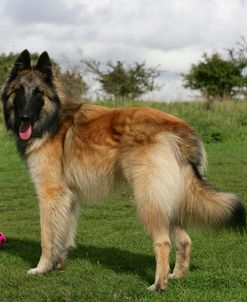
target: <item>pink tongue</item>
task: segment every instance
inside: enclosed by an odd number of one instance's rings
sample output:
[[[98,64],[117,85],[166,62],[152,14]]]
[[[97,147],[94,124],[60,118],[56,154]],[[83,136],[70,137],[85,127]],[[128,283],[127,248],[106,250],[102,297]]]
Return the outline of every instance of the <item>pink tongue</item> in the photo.
[[[32,127],[31,122],[27,121],[25,122],[21,122],[19,129],[19,135],[22,140],[27,140],[31,137],[32,133]]]

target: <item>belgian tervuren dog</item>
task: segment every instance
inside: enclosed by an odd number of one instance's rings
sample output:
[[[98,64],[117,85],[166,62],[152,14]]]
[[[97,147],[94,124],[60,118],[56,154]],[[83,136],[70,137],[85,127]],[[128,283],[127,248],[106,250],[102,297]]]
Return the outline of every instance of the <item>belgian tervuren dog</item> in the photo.
[[[246,228],[245,211],[241,202],[234,194],[217,192],[208,184],[205,174],[206,158],[203,144],[195,131],[188,124],[176,117],[154,109],[142,108],[120,108],[112,109],[79,103],[68,99],[63,93],[53,74],[51,61],[46,51],[41,54],[36,64],[32,66],[29,52],[25,49],[18,58],[2,90],[2,97],[6,127],[15,133],[17,149],[25,160],[36,189],[40,202],[42,255],[36,268],[29,270],[30,274],[44,273],[54,268],[62,266],[70,247],[74,245],[74,236],[79,205],[79,200],[91,200],[107,195],[121,179],[126,179],[132,189],[138,212],[145,227],[153,238],[156,261],[155,283],[149,289],[161,291],[167,287],[169,272],[169,253],[171,244],[170,237],[173,237],[177,253],[176,264],[171,276],[177,278],[183,277],[188,272],[191,240],[185,230],[186,226],[193,224],[214,228],[231,227],[240,231]]]

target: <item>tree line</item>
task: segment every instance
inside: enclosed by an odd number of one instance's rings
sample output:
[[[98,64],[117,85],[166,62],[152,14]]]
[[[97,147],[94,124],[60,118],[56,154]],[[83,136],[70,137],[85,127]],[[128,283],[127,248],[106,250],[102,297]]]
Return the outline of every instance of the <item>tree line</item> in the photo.
[[[87,94],[89,88],[86,79],[86,74],[92,74],[95,79],[99,84],[106,97],[118,100],[137,99],[150,92],[161,88],[156,84],[156,80],[160,75],[159,67],[147,67],[145,63],[136,63],[129,65],[121,61],[103,63],[92,59],[81,59],[80,66],[63,70],[57,62],[53,61],[56,77],[61,81],[66,93],[73,98],[80,99]],[[204,53],[198,63],[192,64],[190,70],[182,75],[184,87],[193,90],[199,91],[206,101],[207,107],[210,108],[215,100],[219,100],[232,99],[238,97],[247,98],[247,45],[246,41],[243,37],[235,48],[227,49],[222,53],[214,52],[212,54]],[[0,86],[2,85],[11,67],[19,54],[10,53],[0,55]],[[34,52],[31,56],[33,61],[37,60],[38,54]]]
[[[55,75],[61,82],[66,94],[76,99],[80,99],[86,95],[89,87],[85,79],[87,73],[93,74],[94,78],[100,83],[101,88],[108,98],[120,99],[122,100],[131,99],[135,100],[141,96],[158,88],[158,86],[155,82],[155,80],[160,74],[157,68],[147,67],[145,63],[136,63],[132,65],[128,65],[120,61],[114,63],[110,61],[105,64],[103,64],[95,60],[89,59],[84,59],[80,61],[81,70],[77,66],[64,70],[61,67],[56,61],[52,60]],[[3,84],[11,67],[12,67],[19,54],[9,53],[11,54],[0,54],[0,87]],[[38,57],[38,53],[32,53],[31,56],[32,61],[36,61]]]

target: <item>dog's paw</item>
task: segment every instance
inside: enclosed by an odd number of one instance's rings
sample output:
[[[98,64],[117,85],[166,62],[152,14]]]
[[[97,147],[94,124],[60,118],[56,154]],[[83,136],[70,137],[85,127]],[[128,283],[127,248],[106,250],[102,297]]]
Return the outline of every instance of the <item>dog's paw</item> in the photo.
[[[155,284],[154,284],[148,287],[149,292],[150,291],[155,292],[162,292],[166,290],[166,288],[161,288]]]
[[[155,291],[155,284],[153,284],[147,288],[149,291]]]
[[[35,268],[33,268],[29,270],[28,271],[27,273],[31,275],[41,274],[44,272],[40,271],[37,267]]]
[[[185,275],[186,274],[178,273],[172,273],[168,275],[168,278],[171,279],[180,279],[184,277]]]
[[[177,279],[179,278],[175,275],[177,274],[172,273],[171,272],[168,276],[169,279]]]
[[[37,268],[33,268],[29,270],[28,271],[27,273],[31,275],[43,274],[48,272],[52,269],[49,267],[43,268],[35,267]]]
[[[64,261],[60,261],[58,262],[54,265],[55,270],[56,269],[61,270],[64,268]]]

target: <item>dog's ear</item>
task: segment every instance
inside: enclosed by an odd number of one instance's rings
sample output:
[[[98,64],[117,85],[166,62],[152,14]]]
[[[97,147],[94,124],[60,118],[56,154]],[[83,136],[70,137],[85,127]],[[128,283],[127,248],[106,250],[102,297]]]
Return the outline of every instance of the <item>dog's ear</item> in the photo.
[[[52,75],[52,64],[49,56],[47,52],[45,50],[39,57],[35,67],[36,70],[40,71],[47,80],[51,79]]]
[[[18,72],[31,68],[31,59],[29,51],[26,48],[19,56],[15,62],[14,66],[11,72],[11,77],[13,78],[17,76]]]

